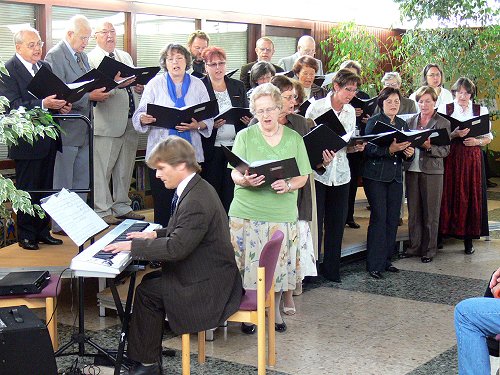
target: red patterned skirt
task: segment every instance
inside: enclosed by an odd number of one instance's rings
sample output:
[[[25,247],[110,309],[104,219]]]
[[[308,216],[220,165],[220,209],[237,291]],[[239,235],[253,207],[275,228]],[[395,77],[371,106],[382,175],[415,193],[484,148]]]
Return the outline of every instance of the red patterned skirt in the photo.
[[[461,238],[479,238],[479,236],[484,235],[482,230],[483,212],[483,193],[482,189],[483,173],[482,156],[480,147],[468,147],[463,145],[462,142],[453,142],[451,146],[450,153],[445,160],[443,193],[440,217],[440,233],[445,236],[451,236]]]

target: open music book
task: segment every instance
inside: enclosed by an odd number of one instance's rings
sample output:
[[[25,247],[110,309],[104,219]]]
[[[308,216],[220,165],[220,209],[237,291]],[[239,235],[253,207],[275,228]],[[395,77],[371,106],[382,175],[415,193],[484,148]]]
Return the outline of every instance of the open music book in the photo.
[[[106,75],[107,77],[114,78],[119,71],[122,78],[123,77],[128,77],[135,76],[136,80],[130,85],[135,85],[140,84],[144,85],[148,83],[160,70],[160,66],[150,67],[146,67],[142,68],[138,67],[132,67],[112,58],[105,56],[99,65],[97,69]]]
[[[468,128],[470,129],[469,133],[464,137],[466,138],[475,137],[488,134],[490,132],[490,128],[489,115],[487,114],[479,116],[474,117],[470,119],[463,121],[458,120],[452,117],[442,113],[438,113],[443,117],[450,121],[451,132],[457,127],[462,130]]]
[[[227,124],[233,124],[237,132],[247,127],[247,125],[242,122],[241,118],[245,116],[252,118],[253,116],[248,108],[240,107],[232,107],[221,113],[214,118],[214,121],[221,119],[225,120]]]
[[[166,107],[150,103],[147,106],[147,114],[148,114],[156,118],[156,122],[149,125],[152,126],[167,128],[171,129],[174,128],[181,123],[191,123],[191,119],[193,118],[199,121],[211,118],[218,114],[218,105],[217,100],[213,100],[205,102],[196,105],[183,107],[184,108]]]

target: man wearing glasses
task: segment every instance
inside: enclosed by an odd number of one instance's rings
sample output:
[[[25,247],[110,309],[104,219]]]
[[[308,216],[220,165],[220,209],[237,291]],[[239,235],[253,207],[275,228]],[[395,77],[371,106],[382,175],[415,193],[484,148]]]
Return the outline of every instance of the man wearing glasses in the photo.
[[[267,37],[263,37],[257,40],[256,45],[255,51],[257,55],[257,60],[242,66],[240,70],[240,79],[244,84],[247,91],[251,89],[250,80],[250,71],[256,62],[265,61],[270,63],[275,51],[273,41]],[[285,71],[279,66],[272,63],[277,73]]]
[[[97,102],[93,109],[94,139],[94,199],[95,211],[109,225],[117,225],[124,219],[144,220],[144,216],[134,213],[130,208],[129,190],[138,142],[138,135],[133,126],[131,119],[137,104],[137,95],[142,93],[144,85],[129,86],[132,82],[128,81],[109,92],[109,98],[101,102]],[[105,21],[96,27],[94,34],[97,45],[88,55],[90,66],[96,69],[106,56],[130,66],[134,65],[131,56],[126,52],[116,48],[116,30],[111,22]],[[112,190],[110,190],[110,182],[112,178]],[[126,78],[121,76],[116,79]]]
[[[70,111],[72,105],[63,100],[56,99],[56,95],[52,95],[42,99],[37,99],[27,91],[27,87],[33,77],[42,66],[50,69],[49,64],[41,60],[43,43],[40,38],[38,31],[30,27],[26,27],[14,33],[14,40],[16,53],[5,65],[10,75],[2,75],[0,82],[0,95],[7,97],[9,101],[10,110],[23,106],[27,109],[38,107],[54,112],[65,113]],[[27,190],[52,190],[52,182],[56,152],[61,146],[60,140],[54,140],[48,136],[34,140],[33,145],[23,140],[9,148],[9,157],[15,161],[16,179],[17,188]],[[27,250],[37,250],[39,242],[51,245],[60,245],[62,241],[51,236],[49,230],[50,219],[46,217],[42,219],[38,217],[18,212],[17,217],[18,242],[21,247]],[[33,204],[38,204],[43,195],[37,194],[31,194]]]
[[[281,59],[277,64],[286,71],[292,70],[295,63],[299,58],[306,55],[314,58],[316,48],[315,41],[312,37],[308,35],[304,35],[299,39],[297,47],[297,52],[290,56]],[[323,68],[321,60],[315,59],[318,64],[318,71],[315,73],[318,75],[323,75]]]
[[[62,139],[62,152],[57,153],[55,162],[53,188],[58,189],[64,188],[73,189],[89,189],[89,154],[88,129],[85,123],[78,119],[64,119],[60,123],[63,130]],[[88,43],[91,33],[90,23],[86,17],[81,15],[75,15],[68,22],[64,38],[47,53],[46,60],[51,66],[54,73],[65,83],[71,83],[84,74],[90,69],[87,56],[84,51]],[[105,92],[105,86],[84,95],[81,99],[73,103],[71,113],[78,114],[91,118],[90,108],[90,101],[101,102],[107,100],[110,94]],[[55,234],[66,235],[57,224],[53,223],[52,229]],[[83,200],[86,201],[86,195],[81,195]]]

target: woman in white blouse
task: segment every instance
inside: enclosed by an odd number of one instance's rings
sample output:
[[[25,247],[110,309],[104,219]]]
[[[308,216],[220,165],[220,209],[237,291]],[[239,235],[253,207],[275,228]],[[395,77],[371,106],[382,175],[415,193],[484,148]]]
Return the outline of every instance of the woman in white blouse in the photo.
[[[436,103],[436,108],[443,104],[451,103],[453,100],[453,96],[451,92],[443,87],[444,79],[444,75],[442,69],[436,64],[431,63],[425,66],[422,72],[421,82],[421,86],[428,86],[433,87],[439,97]],[[416,100],[416,91],[410,95],[410,99],[414,100],[418,104]],[[417,105],[417,112],[419,109]]]
[[[340,267],[341,247],[348,206],[350,171],[346,153],[351,152],[359,152],[364,150],[364,144],[344,148],[335,153],[326,150],[323,154],[324,163],[323,164],[324,170],[322,174],[314,172],[316,192],[318,227],[319,250],[323,237],[323,226],[324,228],[324,254],[323,263],[320,271],[325,278],[335,282],[340,282]],[[356,94],[361,81],[358,75],[346,69],[341,69],[336,74],[332,82],[332,91],[324,98],[317,100],[309,106],[305,117],[315,119],[330,110],[334,112],[347,132],[355,131],[356,119],[355,110],[349,103]]]

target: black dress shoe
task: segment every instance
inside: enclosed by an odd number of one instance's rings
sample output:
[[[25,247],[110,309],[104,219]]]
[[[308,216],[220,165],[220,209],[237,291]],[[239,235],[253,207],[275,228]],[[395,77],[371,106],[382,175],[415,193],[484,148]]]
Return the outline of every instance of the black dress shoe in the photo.
[[[283,321],[282,323],[275,323],[275,331],[280,332],[285,332],[287,330],[287,326],[284,320]]]
[[[369,274],[372,278],[379,279],[383,279],[383,274],[382,276],[381,272],[377,271],[370,271]]]
[[[149,366],[145,366],[141,364],[136,365],[133,369],[130,370],[129,375],[161,375],[161,371],[160,367],[158,363]]]
[[[348,221],[347,220],[346,225],[349,227],[353,229],[359,229],[360,227],[360,225],[354,221]]]
[[[246,334],[254,334],[256,331],[256,325],[252,324],[248,325],[244,323],[242,323],[241,326],[241,331]]]
[[[404,259],[414,257],[415,255],[405,252],[403,252],[398,255],[398,256],[400,259]]]
[[[433,258],[431,257],[422,256],[421,258],[421,262],[424,263],[428,263],[432,262]]]
[[[59,239],[57,239],[53,237],[49,234],[45,235],[47,236],[38,237],[38,242],[39,242],[50,245],[59,245],[63,244],[63,241]]]
[[[470,255],[474,253],[475,251],[474,247],[469,247],[471,248],[467,248],[464,250],[465,254],[466,254]]]
[[[37,250],[40,248],[35,240],[31,240],[25,239],[18,242],[19,246],[27,250]]]
[[[398,268],[392,265],[391,265],[386,268],[386,271],[394,273],[398,273],[401,271]]]

